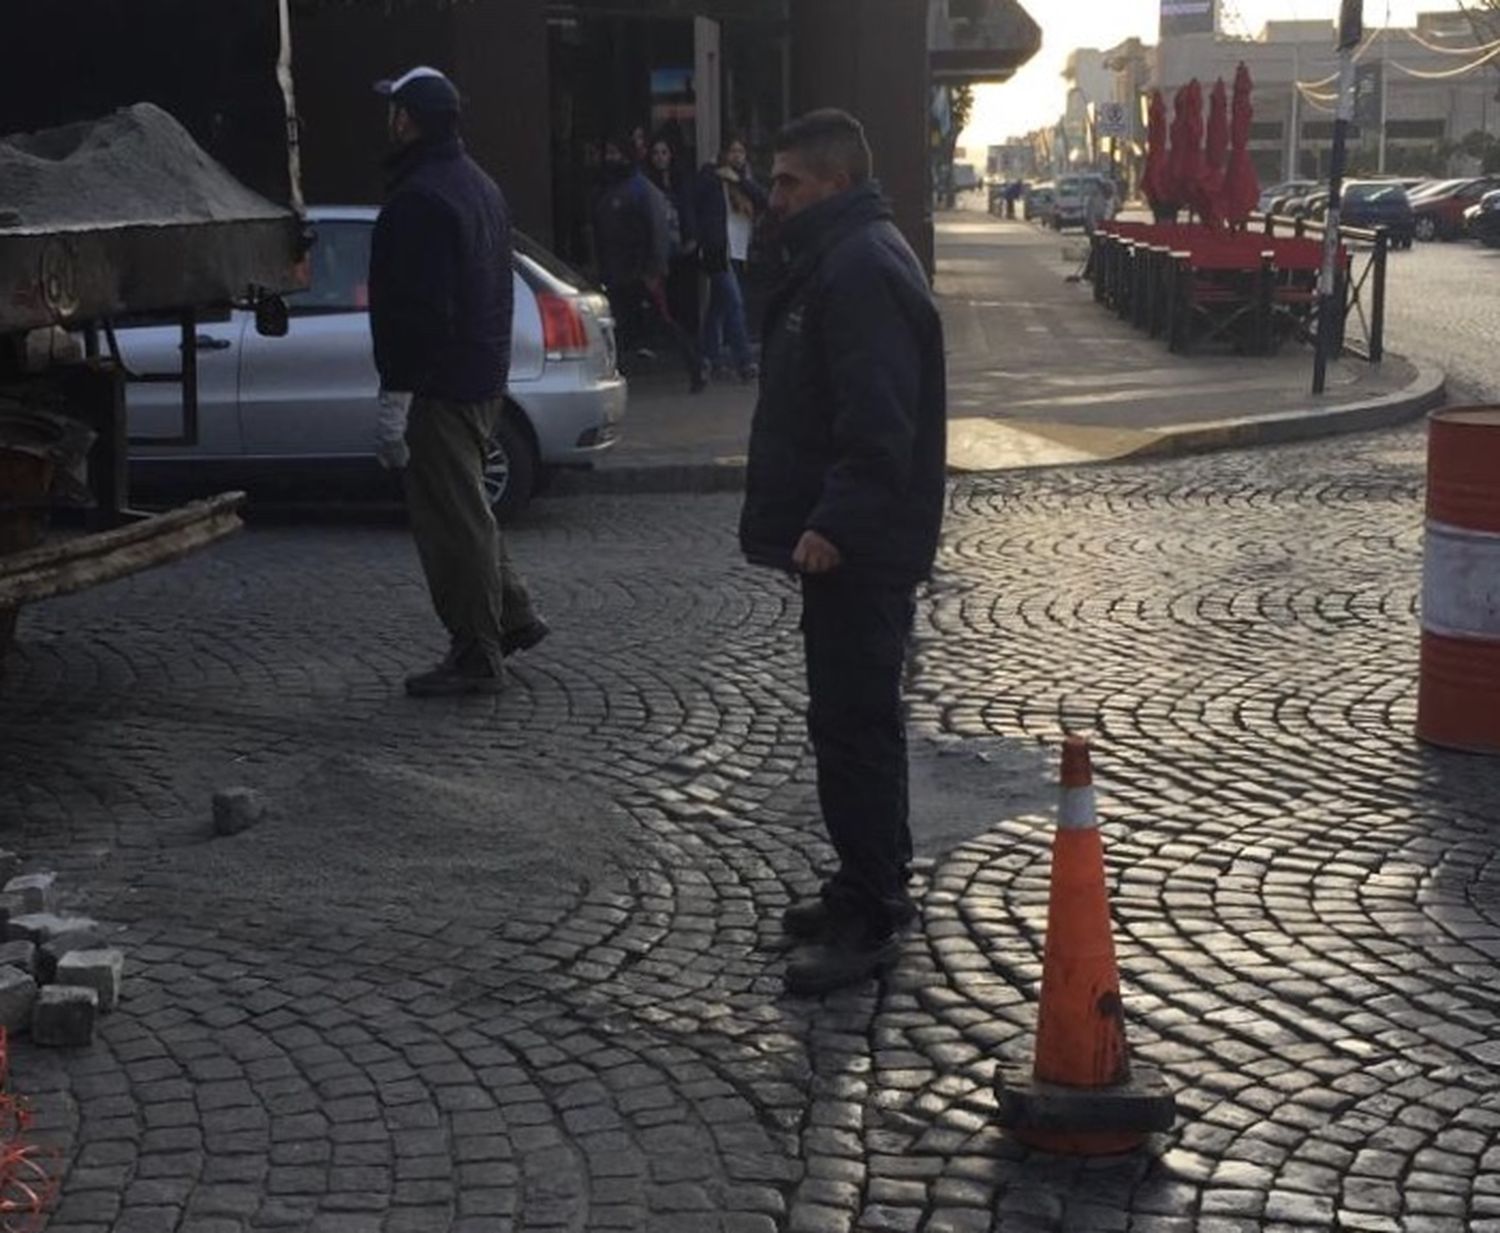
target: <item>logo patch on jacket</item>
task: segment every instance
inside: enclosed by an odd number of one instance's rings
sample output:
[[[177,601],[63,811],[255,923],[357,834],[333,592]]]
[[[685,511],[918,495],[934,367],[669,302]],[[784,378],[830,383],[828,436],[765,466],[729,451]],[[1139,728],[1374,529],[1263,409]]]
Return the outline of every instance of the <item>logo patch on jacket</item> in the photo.
[[[801,335],[803,331],[805,311],[805,307],[800,305],[787,314],[784,323],[784,327],[787,333],[794,335]]]

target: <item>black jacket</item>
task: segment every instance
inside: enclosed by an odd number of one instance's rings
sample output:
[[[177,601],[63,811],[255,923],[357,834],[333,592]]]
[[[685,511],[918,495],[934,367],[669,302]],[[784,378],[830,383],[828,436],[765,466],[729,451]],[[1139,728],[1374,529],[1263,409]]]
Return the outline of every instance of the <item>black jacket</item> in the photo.
[[[936,554],[945,501],[946,385],[942,324],[920,263],[900,234],[873,183],[815,205],[789,221],[782,230],[792,264],[766,312],[761,389],[751,431],[746,494],[740,526],[741,546],[752,563],[789,569],[792,551],[805,529],[816,530],[837,545],[845,561],[839,571],[852,579],[908,585],[928,577]]]
[[[728,207],[725,190],[726,182],[719,174],[719,165],[710,162],[702,167],[696,179],[694,195],[694,209],[699,242],[705,268],[711,272],[728,269]],[[739,177],[737,186],[751,202],[758,216],[768,208],[768,196],[747,168]]]
[[[669,233],[665,202],[661,193],[638,168],[628,165],[617,165],[606,170],[606,183],[595,209],[595,232],[601,280],[608,288],[617,289],[662,276],[667,272],[670,254]]]
[[[375,361],[384,389],[464,402],[486,401],[503,393],[509,374],[513,305],[512,234],[506,203],[497,185],[465,152],[457,137],[405,147],[390,162],[390,193],[377,221],[372,242],[369,295]]]
[[[642,172],[649,182],[657,189],[676,215],[678,226],[677,238],[679,245],[672,255],[679,256],[698,243],[696,213],[696,178],[691,174],[681,174],[674,165],[668,171],[664,179],[654,168]]]

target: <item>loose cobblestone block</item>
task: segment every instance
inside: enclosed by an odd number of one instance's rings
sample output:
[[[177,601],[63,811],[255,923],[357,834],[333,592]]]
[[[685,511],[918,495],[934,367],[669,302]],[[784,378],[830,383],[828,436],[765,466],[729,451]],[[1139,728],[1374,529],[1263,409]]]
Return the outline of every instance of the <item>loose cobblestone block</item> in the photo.
[[[3,893],[17,900],[22,911],[18,914],[51,912],[54,906],[56,874],[50,870],[12,877],[4,884]]]
[[[15,966],[0,966],[0,1024],[9,1030],[17,1030],[29,1023],[33,1005],[37,996],[37,985],[31,974]]]
[[[124,953],[116,948],[94,950],[76,950],[62,956],[57,964],[55,978],[58,985],[93,989],[97,994],[100,1013],[108,1013],[118,1004],[123,976]]]
[[[26,940],[18,940],[0,944],[0,966],[10,966],[35,975],[35,969],[37,949],[34,943]]]
[[[40,945],[65,934],[97,929],[97,923],[88,917],[62,916],[47,912],[26,914],[10,918],[6,924],[7,940],[28,940]]]
[[[52,985],[42,990],[36,997],[32,1012],[31,1029],[33,1039],[38,1045],[67,1048],[91,1045],[98,1012],[98,994],[92,989]]]
[[[43,985],[54,983],[58,964],[63,956],[78,950],[97,950],[107,948],[108,943],[103,933],[96,928],[82,928],[58,934],[35,948],[34,971],[39,983]]]
[[[245,787],[231,787],[214,793],[212,804],[215,833],[221,836],[232,836],[247,830],[262,820],[266,811],[265,799],[258,791]]]

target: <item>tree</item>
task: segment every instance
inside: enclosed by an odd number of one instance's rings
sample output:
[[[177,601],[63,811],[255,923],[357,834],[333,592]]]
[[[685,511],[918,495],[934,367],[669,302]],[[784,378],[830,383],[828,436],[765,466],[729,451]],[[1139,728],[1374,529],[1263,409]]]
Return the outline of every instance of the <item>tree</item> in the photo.
[[[1458,0],[1458,5],[1468,19],[1477,45],[1483,46],[1500,41],[1500,0]],[[1491,67],[1500,70],[1500,59],[1489,62]]]
[[[955,194],[953,169],[958,142],[972,115],[975,100],[972,86],[965,84],[957,86],[946,86],[950,126],[937,145],[934,171],[942,192],[944,204],[950,209],[955,205]]]

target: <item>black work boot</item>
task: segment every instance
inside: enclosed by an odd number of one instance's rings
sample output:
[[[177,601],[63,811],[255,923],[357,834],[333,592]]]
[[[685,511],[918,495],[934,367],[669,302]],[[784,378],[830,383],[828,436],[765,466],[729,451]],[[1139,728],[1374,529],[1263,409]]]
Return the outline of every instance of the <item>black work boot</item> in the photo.
[[[449,697],[475,695],[493,695],[504,691],[505,681],[503,670],[475,645],[463,649],[453,648],[443,662],[430,671],[407,677],[404,690],[412,697]]]
[[[502,656],[506,657],[532,649],[548,636],[551,627],[542,619],[537,617],[527,624],[516,629],[504,632],[501,638],[500,647]]]
[[[792,905],[783,912],[781,920],[783,931],[789,937],[799,941],[812,941],[823,937],[832,928],[836,915],[823,897],[819,896]]]
[[[843,919],[836,922],[823,939],[799,949],[789,962],[785,980],[786,992],[799,996],[816,996],[842,988],[861,984],[877,973],[893,965],[899,957],[901,949],[901,929],[893,923],[872,924],[858,919]]]
[[[831,898],[826,889],[818,895],[790,906],[782,913],[781,922],[784,933],[796,941],[815,941],[825,938],[843,922],[856,917],[858,909],[837,896]],[[907,902],[891,911],[894,928],[904,930],[916,917],[915,904]]]

